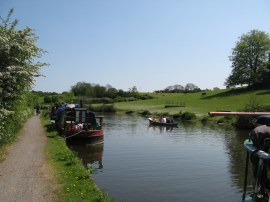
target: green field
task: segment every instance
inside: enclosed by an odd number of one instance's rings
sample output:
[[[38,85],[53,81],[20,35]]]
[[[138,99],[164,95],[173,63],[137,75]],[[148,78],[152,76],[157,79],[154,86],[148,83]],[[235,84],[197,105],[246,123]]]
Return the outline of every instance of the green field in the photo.
[[[140,112],[141,111],[147,110],[152,113],[160,113],[167,112],[170,114],[176,114],[180,112],[186,112],[184,111],[192,112],[200,116],[207,115],[211,111],[223,110],[226,111],[239,111],[243,109],[247,104],[256,102],[260,105],[270,105],[270,90],[248,90],[244,88],[239,88],[232,90],[225,90],[207,91],[206,95],[202,95],[202,92],[196,93],[150,93],[155,99],[126,102],[115,103],[115,107],[119,110]],[[179,107],[165,108],[165,103],[178,103],[181,102],[185,103],[185,107]]]

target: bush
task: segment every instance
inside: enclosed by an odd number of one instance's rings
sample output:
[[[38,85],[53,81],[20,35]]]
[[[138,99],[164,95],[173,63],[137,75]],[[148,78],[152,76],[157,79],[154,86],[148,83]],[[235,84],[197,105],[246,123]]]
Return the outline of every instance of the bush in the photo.
[[[209,116],[203,116],[201,120],[202,123],[207,123],[209,120]]]
[[[181,119],[189,121],[191,120],[195,120],[197,118],[195,114],[196,113],[189,112],[185,112],[181,115]]]
[[[135,97],[138,99],[145,100],[149,99],[153,99],[153,97],[147,94],[142,94],[144,95],[139,95]]]
[[[146,116],[147,115],[151,115],[151,114],[148,110],[144,110],[146,111],[141,112],[141,115]]]
[[[258,103],[256,99],[251,99],[247,105],[246,105],[242,111],[247,112],[270,112],[270,105],[260,105],[259,102]],[[243,117],[237,117],[237,119],[235,123],[235,126],[240,129],[253,129],[256,125],[256,118],[250,116],[247,116]]]
[[[11,114],[10,114],[5,117],[1,115],[0,116],[2,117],[1,119],[3,124],[4,125],[0,127],[1,131],[0,132],[0,148],[2,144],[10,143],[8,142],[12,141],[15,138],[17,133],[26,120],[32,115],[33,111],[33,110],[25,106],[17,106],[17,109]]]
[[[113,104],[102,104],[104,105],[100,104],[102,105],[94,105],[96,106],[90,105],[88,107],[89,109],[96,112],[116,112],[116,110]]]
[[[181,118],[182,114],[182,112],[181,110],[178,114],[174,114],[173,117],[174,119],[178,119]]]

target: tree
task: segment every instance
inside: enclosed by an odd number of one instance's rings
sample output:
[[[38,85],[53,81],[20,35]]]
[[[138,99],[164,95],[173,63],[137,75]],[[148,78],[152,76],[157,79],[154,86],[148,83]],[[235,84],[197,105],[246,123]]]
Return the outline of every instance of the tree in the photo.
[[[256,30],[252,30],[246,34],[243,34],[237,42],[235,48],[233,48],[232,55],[229,57],[232,62],[232,71],[228,78],[226,79],[225,84],[228,87],[239,85],[244,85],[253,86],[263,81],[264,76],[267,72],[267,65],[268,54],[270,50],[270,38],[268,34],[262,31]]]
[[[188,92],[195,92],[200,91],[200,88],[194,84],[192,83],[187,83],[185,87],[185,91]]]
[[[108,85],[106,86],[107,90],[107,96],[112,99],[114,99],[117,95],[118,90],[117,89],[112,87],[113,86]]]
[[[38,37],[34,34],[31,28],[27,27],[20,30],[16,30],[16,26],[19,20],[10,21],[11,16],[13,12],[13,9],[11,9],[6,19],[0,18],[0,85],[0,94],[1,100],[0,107],[8,110],[12,110],[13,103],[20,98],[20,96],[31,89],[36,77],[41,75],[39,71],[42,66],[47,65],[46,63],[37,62],[33,59],[40,57],[46,51],[36,46],[36,41]]]
[[[128,96],[134,97],[138,97],[139,95],[139,94],[138,90],[136,86],[132,86],[134,87],[129,88],[128,94],[130,95]]]
[[[40,76],[40,68],[48,64],[39,62],[36,60],[46,51],[36,46],[37,37],[31,28],[27,27],[23,29],[16,29],[18,22],[18,20],[11,21],[11,16],[13,12],[11,8],[6,19],[0,18],[0,124],[0,144],[3,142],[8,141],[18,128],[23,121],[26,120],[31,111],[29,107],[37,102],[36,96],[29,94],[30,91],[35,81],[35,77]]]
[[[170,86],[166,87],[164,91],[167,92],[176,92],[174,93],[179,92],[183,92],[185,89],[182,85],[176,84],[174,86]]]

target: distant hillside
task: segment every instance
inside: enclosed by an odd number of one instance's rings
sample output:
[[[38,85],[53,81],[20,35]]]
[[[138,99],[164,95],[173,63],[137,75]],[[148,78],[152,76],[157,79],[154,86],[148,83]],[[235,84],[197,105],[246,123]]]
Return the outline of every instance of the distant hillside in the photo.
[[[140,111],[147,110],[152,113],[159,112],[169,112],[170,114],[174,114],[187,111],[196,113],[198,115],[206,115],[210,111],[222,110],[227,111],[239,111],[243,109],[247,103],[257,103],[260,105],[270,105],[270,89],[265,90],[251,90],[244,88],[238,88],[236,89],[229,89],[210,91],[195,93],[151,93],[150,95],[154,97],[154,99],[137,101],[129,102],[123,102],[115,103],[115,107],[120,110],[125,110]],[[165,104],[174,104],[185,103],[185,107],[179,107],[165,108]]]

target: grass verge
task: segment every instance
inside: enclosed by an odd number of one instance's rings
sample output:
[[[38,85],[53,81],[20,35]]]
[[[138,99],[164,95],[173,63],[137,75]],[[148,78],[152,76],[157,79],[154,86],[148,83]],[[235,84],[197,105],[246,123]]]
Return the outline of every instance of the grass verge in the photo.
[[[55,173],[56,180],[59,184],[58,201],[72,202],[79,201],[96,202],[100,202],[115,201],[109,198],[105,192],[100,191],[92,179],[90,171],[85,168],[82,163],[72,151],[68,149],[64,140],[60,137],[58,135],[56,131],[54,131],[48,119],[42,116],[42,122],[45,127],[47,134],[48,139],[48,143],[46,148],[47,158],[50,165],[53,169]]]

